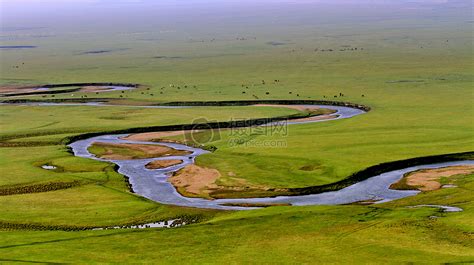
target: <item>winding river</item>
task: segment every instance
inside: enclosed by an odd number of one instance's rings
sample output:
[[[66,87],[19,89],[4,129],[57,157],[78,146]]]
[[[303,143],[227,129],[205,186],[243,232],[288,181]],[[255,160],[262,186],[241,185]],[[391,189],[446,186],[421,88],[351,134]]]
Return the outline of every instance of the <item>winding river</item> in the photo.
[[[104,90],[100,92],[123,91],[135,89],[135,87],[127,86],[119,86],[115,85],[107,86],[100,85],[102,86],[94,86],[99,89],[103,89]],[[32,90],[40,92],[49,91],[54,91],[54,89],[50,87],[39,87],[35,88],[32,88]],[[59,91],[57,92],[62,92],[60,91]]]
[[[268,197],[263,198],[227,199],[211,200],[185,197],[178,193],[175,188],[168,180],[172,173],[194,162],[196,157],[209,152],[201,149],[175,143],[123,140],[128,134],[117,134],[115,135],[104,135],[77,141],[69,145],[76,156],[114,163],[119,166],[118,172],[128,177],[134,192],[149,199],[160,203],[191,207],[204,208],[241,210],[255,208],[251,207],[230,206],[229,204],[280,204],[303,205],[323,205],[346,204],[361,201],[372,200],[380,203],[415,195],[420,192],[413,190],[395,190],[389,189],[390,185],[402,178],[404,174],[415,170],[460,165],[470,165],[474,164],[473,160],[449,162],[425,165],[420,165],[392,171],[377,175],[347,187],[340,190],[309,195]],[[193,153],[185,156],[170,156],[157,158],[126,160],[111,160],[98,158],[88,151],[89,146],[95,142],[121,144],[125,143],[136,144],[163,145],[179,150],[189,151]],[[356,108],[324,105],[303,105],[307,107],[321,107],[338,111],[329,119],[295,122],[288,121],[289,124],[316,122],[323,122],[336,119],[345,119],[366,113]],[[154,160],[183,160],[181,164],[159,169],[148,169],[144,166]]]

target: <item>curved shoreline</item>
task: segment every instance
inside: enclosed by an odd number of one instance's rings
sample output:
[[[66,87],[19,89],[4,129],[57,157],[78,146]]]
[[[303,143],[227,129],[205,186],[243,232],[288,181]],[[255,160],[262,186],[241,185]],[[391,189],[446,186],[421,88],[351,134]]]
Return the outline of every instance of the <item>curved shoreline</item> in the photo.
[[[21,90],[22,89],[28,89],[33,91],[24,92],[10,93],[0,94],[0,97],[30,96],[35,95],[63,94],[66,93],[81,92],[86,87],[94,87],[111,88],[100,92],[120,91],[134,89],[142,86],[138,84],[124,83],[102,82],[97,83],[77,83],[55,84],[38,85],[36,86],[32,85],[15,87],[15,89]],[[66,88],[69,87],[75,87],[71,89],[57,90],[49,90],[55,88]],[[18,101],[22,101],[21,99]]]
[[[421,192],[416,190],[389,190],[390,185],[402,178],[405,173],[420,169],[433,168],[465,164],[474,164],[474,160],[455,161],[432,164],[423,164],[390,171],[377,175],[368,176],[366,179],[341,189],[314,194],[302,195],[297,195],[257,198],[229,199],[221,199],[211,200],[185,197],[178,193],[175,188],[168,180],[170,174],[194,162],[196,157],[209,152],[201,149],[173,143],[134,141],[120,139],[126,135],[107,135],[90,138],[73,143],[71,146],[76,156],[114,163],[119,167],[118,172],[128,177],[129,182],[135,193],[159,203],[190,207],[232,210],[254,209],[258,207],[241,207],[228,205],[251,204],[280,204],[303,205],[323,205],[346,204],[360,201],[373,200],[380,203],[415,195]],[[106,160],[98,158],[88,152],[87,148],[92,143],[98,141],[112,143],[116,142],[138,144],[145,144],[166,145],[174,149],[192,151],[192,155],[132,160]],[[168,160],[171,159],[181,159],[184,163],[166,168],[153,170],[143,169],[149,162],[156,160]]]
[[[228,210],[233,209],[252,209],[256,207],[242,207],[229,205],[250,204],[284,204],[299,205],[322,204],[344,204],[367,200],[376,200],[383,202],[414,195],[420,191],[399,191],[387,189],[391,184],[402,177],[405,170],[413,170],[423,167],[431,167],[432,161],[443,162],[457,160],[463,155],[467,155],[471,153],[461,154],[425,157],[392,162],[374,166],[352,175],[348,178],[335,183],[325,185],[295,189],[288,189],[289,193],[284,196],[257,198],[227,199],[205,200],[207,199],[185,197],[178,193],[176,189],[168,180],[170,174],[190,164],[194,163],[195,157],[208,152],[204,150],[174,143],[123,140],[124,134],[116,135],[101,135],[90,138],[86,137],[81,140],[73,141],[70,145],[75,155],[88,158],[97,159],[86,150],[93,141],[116,143],[154,144],[166,145],[175,149],[193,151],[192,155],[185,157],[174,157],[143,160],[116,161],[112,160],[102,160],[117,164],[119,168],[118,172],[127,176],[133,191],[147,198],[161,203],[192,207],[222,209]],[[154,160],[166,160],[168,159],[182,159],[182,164],[156,170],[140,170],[147,164]],[[348,107],[320,106],[318,107],[336,108],[338,116],[334,119],[349,118],[366,112]],[[457,163],[474,163],[474,161],[464,161],[460,162],[447,162],[448,164]],[[392,171],[386,169],[403,168]],[[386,183],[388,173],[390,182]],[[435,166],[446,165],[446,162]],[[382,174],[366,174],[378,172]],[[183,126],[178,129],[183,131]]]
[[[103,132],[87,133],[65,138],[61,142],[71,147],[70,151],[77,156],[115,163],[118,172],[125,176],[129,184],[131,191],[150,199],[162,203],[193,207],[221,209],[251,209],[255,207],[237,207],[228,205],[249,204],[286,204],[297,205],[320,204],[344,204],[367,200],[377,200],[382,202],[414,195],[419,191],[389,191],[383,190],[371,191],[369,195],[366,189],[364,194],[354,194],[353,189],[359,186],[363,187],[378,177],[397,174],[406,170],[413,170],[435,166],[458,165],[458,163],[474,163],[472,159],[474,152],[469,152],[422,157],[384,163],[370,167],[355,173],[340,181],[324,185],[300,188],[290,188],[284,196],[260,198],[220,199],[211,201],[204,199],[182,197],[167,180],[169,174],[178,170],[189,164],[193,163],[196,156],[208,152],[204,150],[174,143],[163,142],[127,141],[120,138],[132,133],[175,131],[194,129],[206,129],[210,128],[215,129],[246,127],[272,123],[272,122],[285,121],[289,124],[327,121],[352,117],[370,111],[370,107],[358,104],[342,102],[311,100],[252,100],[250,101],[220,101],[198,102],[175,102],[158,104],[144,107],[166,108],[200,106],[246,106],[258,104],[293,105],[310,105],[314,107],[314,103],[324,103],[328,105],[318,106],[337,110],[332,119],[298,122],[291,121],[312,116],[308,114],[301,114],[235,122],[217,122],[205,124],[188,124],[131,128],[127,129]],[[155,144],[166,145],[175,149],[192,151],[193,154],[185,157],[177,156],[162,158],[120,161],[99,159],[90,154],[86,148],[93,142],[91,141],[142,144]],[[160,169],[146,169],[145,165],[155,160],[168,160],[171,159],[181,159],[183,163]],[[122,106],[98,103],[96,98],[95,102],[91,100],[82,100],[80,105],[109,106]],[[44,101],[26,100],[22,102],[50,105],[50,103]],[[142,167],[146,170],[139,172],[141,177],[136,179],[137,167]],[[345,193],[346,197],[339,197],[341,192]],[[145,178],[145,183],[141,183],[137,180],[143,181]],[[153,189],[149,187],[156,187],[159,189]],[[60,103],[57,105],[69,105]],[[54,102],[65,102],[60,100]],[[12,102],[3,102],[7,104]]]

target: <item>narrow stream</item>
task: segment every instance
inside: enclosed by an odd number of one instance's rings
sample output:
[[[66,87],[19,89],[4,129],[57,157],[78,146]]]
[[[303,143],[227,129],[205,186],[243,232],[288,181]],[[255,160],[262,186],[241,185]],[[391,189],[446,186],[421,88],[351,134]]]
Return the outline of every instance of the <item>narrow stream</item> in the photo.
[[[250,207],[229,206],[223,204],[240,204],[244,203],[255,204],[280,204],[303,205],[325,205],[344,204],[368,200],[373,200],[380,203],[415,195],[420,191],[402,190],[390,190],[389,186],[403,177],[404,174],[418,169],[435,168],[458,165],[474,164],[474,161],[460,161],[416,166],[384,173],[370,178],[340,190],[311,195],[293,196],[284,196],[261,198],[227,199],[210,200],[198,198],[190,198],[182,196],[168,180],[172,173],[194,162],[196,157],[202,154],[208,153],[208,151],[180,144],[163,142],[132,141],[120,139],[128,135],[103,135],[75,142],[69,145],[76,156],[115,163],[120,167],[118,172],[128,177],[134,192],[149,199],[160,203],[191,207],[221,209],[230,209],[237,210],[254,208]],[[184,156],[171,156],[158,158],[127,160],[107,160],[96,157],[88,151],[88,147],[95,142],[121,144],[125,143],[161,145],[180,150],[192,151],[192,154]],[[354,108],[322,105],[317,106],[337,110],[333,118],[326,120],[310,121],[313,122],[321,122],[336,119],[350,118],[366,112]],[[144,166],[154,160],[182,160],[182,164],[160,169],[148,169]],[[298,124],[307,122],[294,122]]]
[[[229,209],[248,209],[252,207],[225,206],[221,204],[258,203],[275,204],[310,205],[325,205],[344,204],[368,200],[374,200],[380,203],[415,195],[420,191],[388,189],[390,185],[402,178],[405,173],[423,169],[436,168],[459,165],[474,165],[474,161],[470,160],[416,166],[384,173],[370,178],[340,190],[311,195],[293,196],[284,196],[264,198],[226,199],[210,200],[185,197],[178,193],[172,184],[167,181],[170,174],[194,162],[195,158],[200,155],[209,152],[204,150],[174,143],[121,140],[127,135],[105,135],[74,142],[71,146],[76,156],[115,163],[120,166],[119,173],[128,176],[135,193],[159,203],[202,208]],[[179,150],[184,150],[194,152],[186,156],[171,156],[158,158],[127,160],[108,160],[97,158],[86,149],[94,142],[115,143],[150,144],[167,146]],[[153,160],[175,160],[173,159],[183,160],[182,164],[160,169],[148,169],[144,166]]]

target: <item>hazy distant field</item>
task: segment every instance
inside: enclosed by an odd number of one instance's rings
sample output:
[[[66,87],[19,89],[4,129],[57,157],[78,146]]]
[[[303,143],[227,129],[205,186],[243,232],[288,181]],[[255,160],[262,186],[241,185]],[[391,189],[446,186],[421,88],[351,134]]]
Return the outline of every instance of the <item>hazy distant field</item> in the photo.
[[[314,99],[355,102],[373,107],[369,113],[346,120],[290,126],[287,136],[253,135],[243,140],[285,142],[285,148],[264,148],[253,146],[231,146],[229,131],[221,132],[221,139],[206,144],[218,147],[216,152],[199,157],[197,163],[221,171],[221,185],[232,184],[232,178],[244,179],[248,185],[273,188],[305,187],[336,182],[355,172],[379,163],[422,156],[473,151],[474,144],[472,5],[469,1],[383,1],[372,3],[269,1],[259,3],[230,1],[223,3],[196,1],[183,3],[140,1],[99,1],[83,4],[36,3],[23,0],[24,4],[1,3],[2,17],[0,40],[0,85],[88,82],[121,82],[142,84],[148,87],[123,92],[57,94],[53,98],[119,98],[140,103],[205,100]],[[54,106],[42,107],[0,105],[0,190],[49,183],[80,183],[71,188],[39,193],[0,196],[0,261],[81,262],[183,262],[187,263],[316,262],[363,263],[367,261],[404,262],[457,262],[474,260],[473,246],[474,216],[471,175],[458,179],[459,188],[435,191],[376,206],[336,206],[282,207],[242,212],[222,212],[161,205],[129,193],[123,179],[110,164],[73,157],[60,140],[76,134],[147,126],[189,123],[197,117],[223,121],[234,119],[282,116],[297,113],[286,108],[254,107],[204,107],[188,109],[144,109],[129,107]],[[28,230],[28,225],[42,225],[50,229],[69,227],[92,227],[164,220],[183,215],[197,216],[208,222],[170,230],[62,232]],[[407,209],[407,204],[454,204],[465,209],[460,213],[440,213],[435,209]],[[47,162],[60,167],[56,172],[40,169]],[[14,97],[42,100],[54,99],[48,96]],[[23,229],[11,229],[11,224],[20,224]]]

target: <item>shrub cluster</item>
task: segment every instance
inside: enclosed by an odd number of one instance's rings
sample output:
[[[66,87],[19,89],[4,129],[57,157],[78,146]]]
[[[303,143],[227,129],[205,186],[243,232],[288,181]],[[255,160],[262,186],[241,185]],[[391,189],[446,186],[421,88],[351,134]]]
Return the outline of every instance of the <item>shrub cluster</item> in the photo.
[[[0,196],[20,194],[36,193],[43,192],[52,191],[71,188],[77,186],[81,185],[81,182],[76,180],[77,181],[65,182],[54,182],[35,184],[23,186],[11,187],[0,187]]]

